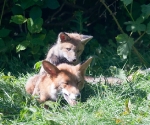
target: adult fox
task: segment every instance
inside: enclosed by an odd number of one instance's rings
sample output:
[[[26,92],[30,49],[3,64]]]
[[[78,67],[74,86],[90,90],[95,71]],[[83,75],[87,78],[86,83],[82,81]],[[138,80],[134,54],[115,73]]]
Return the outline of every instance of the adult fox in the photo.
[[[86,71],[87,67],[88,67],[92,60],[92,58],[90,58],[82,64],[75,65],[71,65],[64,63],[57,66],[56,66],[45,60],[43,61],[42,62],[43,67],[46,72],[45,72],[41,74],[37,74],[29,78],[26,84],[25,89],[26,87],[26,92],[33,95],[37,95],[39,96],[39,100],[40,102],[44,102],[47,100],[51,100],[55,101],[58,99],[58,95],[61,94],[67,102],[71,105],[75,105],[80,97],[80,91],[84,86],[84,75]]]

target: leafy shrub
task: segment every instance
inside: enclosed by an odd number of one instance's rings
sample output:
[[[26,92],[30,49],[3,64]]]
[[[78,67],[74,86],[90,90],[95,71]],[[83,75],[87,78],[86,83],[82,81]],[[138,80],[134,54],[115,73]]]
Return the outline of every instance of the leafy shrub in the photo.
[[[10,62],[18,58],[22,63],[32,65],[36,62],[43,59],[49,48],[56,40],[58,33],[62,31],[71,32],[75,32],[92,35],[94,36],[94,39],[89,42],[85,49],[82,59],[86,58],[86,56],[92,55],[95,57],[95,61],[100,59],[100,63],[95,64],[95,67],[103,66],[108,67],[111,65],[124,65],[125,62],[131,66],[134,64],[140,65],[143,64],[149,66],[150,57],[148,56],[150,52],[149,49],[150,43],[149,39],[150,29],[150,20],[149,15],[150,5],[148,0],[123,0],[117,1],[106,0],[105,2],[102,0],[93,1],[91,0],[86,1],[68,0],[16,0],[10,1],[2,0],[0,3],[1,8],[0,29],[0,54],[3,56],[0,56],[0,68],[6,68],[10,69]],[[109,60],[106,56],[110,54],[110,53],[114,56],[113,59],[119,59],[119,62],[114,60],[108,61]],[[111,49],[114,52],[110,52]]]

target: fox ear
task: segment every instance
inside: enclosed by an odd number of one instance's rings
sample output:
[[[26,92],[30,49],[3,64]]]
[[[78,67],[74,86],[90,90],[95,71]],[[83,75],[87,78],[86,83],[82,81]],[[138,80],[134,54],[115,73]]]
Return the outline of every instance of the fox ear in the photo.
[[[82,75],[84,75],[86,71],[86,70],[90,64],[92,60],[92,57],[91,57],[83,63],[80,67],[79,70],[80,70]]]
[[[84,45],[93,38],[93,36],[87,35],[81,35],[81,41]]]
[[[59,69],[55,66],[49,62],[45,60],[43,60],[42,63],[43,67],[47,73],[51,75],[52,76],[57,76],[59,72]]]
[[[60,42],[64,42],[65,41],[70,40],[70,38],[65,32],[61,32],[59,35],[59,38],[58,38]]]

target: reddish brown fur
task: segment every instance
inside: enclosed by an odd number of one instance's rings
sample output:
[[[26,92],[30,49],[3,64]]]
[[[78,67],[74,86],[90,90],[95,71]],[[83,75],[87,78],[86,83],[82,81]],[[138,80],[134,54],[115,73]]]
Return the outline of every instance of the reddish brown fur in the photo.
[[[56,67],[47,61],[43,61],[43,66],[47,73],[39,74],[35,75],[30,78],[29,79],[26,84],[26,89],[27,93],[34,95],[39,95],[40,100],[38,101],[43,102],[50,99],[56,101],[58,97],[58,93],[62,92],[62,94],[66,100],[70,105],[72,105],[76,104],[76,100],[80,93],[80,90],[83,88],[84,84],[84,73],[86,70],[92,59],[93,58],[91,58],[81,65],[80,64],[75,66],[70,65],[66,64],[61,64]]]

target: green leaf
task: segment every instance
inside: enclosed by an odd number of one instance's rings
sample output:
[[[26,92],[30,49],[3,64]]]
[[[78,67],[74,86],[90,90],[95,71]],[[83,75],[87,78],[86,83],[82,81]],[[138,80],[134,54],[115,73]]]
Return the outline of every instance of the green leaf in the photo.
[[[149,34],[150,34],[150,21],[147,25],[147,28],[146,33]]]
[[[1,29],[0,32],[0,37],[4,37],[8,36],[11,30],[7,29]]]
[[[27,47],[30,43],[30,42],[26,40],[22,42],[16,46],[16,52],[18,52],[26,49]]]
[[[11,18],[10,22],[13,22],[17,24],[22,24],[26,22],[27,20],[24,16],[20,15],[13,15],[15,16],[11,16]]]
[[[150,4],[146,5],[145,4],[141,6],[142,10],[141,8],[142,13],[146,16],[149,16],[150,14]]]
[[[50,30],[46,35],[46,36],[44,40],[45,43],[54,42],[57,38],[57,34],[52,30]]]
[[[35,63],[34,68],[34,69],[39,70],[42,64],[42,61],[39,61]]]
[[[19,1],[17,0],[13,0],[14,3]]]
[[[23,10],[20,5],[14,5],[12,9],[12,13],[15,15],[22,15],[23,14]]]
[[[10,47],[10,43],[8,43],[6,44],[4,40],[1,38],[0,39],[0,52],[5,52],[3,53],[10,51],[10,49],[13,49],[8,47]],[[11,43],[11,45],[12,45],[12,44]]]
[[[2,48],[3,49],[5,47],[5,43],[4,43],[3,39],[0,38],[0,52]]]
[[[32,39],[32,35],[31,37],[32,34],[31,35],[29,31],[26,36],[26,40],[30,40],[29,41]]]
[[[129,31],[135,32],[140,31],[145,31],[146,29],[146,25],[145,24],[141,24],[138,22],[134,22],[131,21],[124,23],[127,24],[126,30]],[[139,21],[139,20],[138,19],[138,21]]]
[[[137,18],[136,22],[139,23],[139,24],[144,22],[144,21],[149,17],[142,14]]]
[[[41,17],[42,16],[42,12],[40,8],[38,7],[33,7],[30,11],[29,13],[30,17],[34,20]]]
[[[25,50],[26,48],[26,47],[20,44],[16,47],[16,52],[18,52],[22,50]]]
[[[40,46],[38,45],[34,46],[31,48],[31,53],[33,54],[37,54],[39,52],[40,48]]]
[[[42,8],[45,8],[45,4],[44,6],[45,0],[34,0],[36,3],[36,5]]]
[[[127,6],[133,2],[133,0],[120,0]]]
[[[58,1],[56,0],[45,0],[45,3],[48,8],[53,9],[57,9],[60,5]]]
[[[39,35],[35,38],[37,38],[43,41],[45,39],[46,35],[47,34],[37,34]]]
[[[38,18],[34,20],[31,19],[33,18],[28,18],[27,22],[27,26],[28,30],[32,33],[40,33],[42,31],[43,19],[42,18]]]
[[[31,40],[31,43],[35,45],[44,45],[44,44],[42,40],[38,38],[35,38]]]
[[[126,34],[121,34],[117,36],[116,39],[119,45],[117,49],[117,51],[118,55],[122,57],[124,59],[126,59],[131,50],[134,43],[134,39],[130,37]]]
[[[21,0],[21,5],[20,3],[21,6],[24,10],[34,5],[35,4],[34,0]]]
[[[108,42],[111,47],[115,47],[116,49],[116,43],[111,39],[109,39]]]

